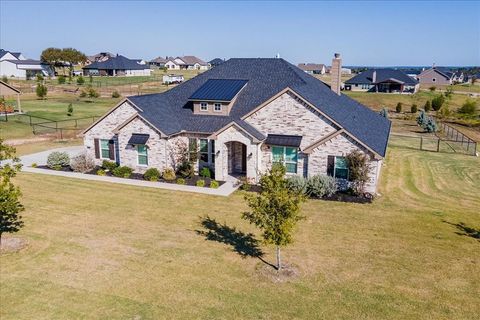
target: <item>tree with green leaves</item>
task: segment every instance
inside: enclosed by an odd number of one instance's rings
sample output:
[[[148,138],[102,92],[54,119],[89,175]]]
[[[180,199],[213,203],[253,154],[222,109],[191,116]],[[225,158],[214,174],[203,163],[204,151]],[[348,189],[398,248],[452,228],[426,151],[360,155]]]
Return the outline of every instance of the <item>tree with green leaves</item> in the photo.
[[[46,86],[42,83],[38,82],[40,83],[37,83],[36,92],[37,97],[43,100],[47,95],[48,90]]]
[[[432,100],[432,106],[433,110],[437,111],[440,110],[445,101],[445,98],[443,94],[439,94],[441,95],[438,95],[434,98]]]
[[[431,109],[431,104],[430,100],[427,100],[424,106],[424,108],[425,112],[429,112]]]
[[[292,234],[298,221],[304,218],[300,213],[300,205],[305,200],[304,195],[295,192],[289,189],[287,181],[285,177],[286,169],[282,164],[275,163],[269,171],[260,177],[260,186],[262,190],[260,194],[249,194],[245,195],[245,199],[251,210],[242,214],[242,218],[257,226],[261,231],[265,243],[276,245],[276,258],[277,260],[276,267],[279,272],[282,267],[280,247],[292,243],[293,239]]]
[[[44,50],[41,55],[41,61],[45,63],[49,64],[54,67],[60,67],[64,68],[67,63],[69,67],[69,76],[71,76],[73,72],[73,68],[75,64],[82,64],[86,62],[87,58],[85,54],[76,49],[72,48],[63,48],[65,49],[55,48],[51,47]]]
[[[67,115],[70,116],[72,115],[74,110],[73,107],[72,103],[70,103],[67,107]]]
[[[365,186],[370,180],[369,174],[370,168],[369,160],[367,155],[356,150],[346,156],[349,172],[349,179],[352,183],[352,189],[356,195],[361,195],[365,193]]]
[[[21,165],[18,158],[16,156],[16,149],[5,144],[3,140],[0,137],[0,245],[3,232],[11,233],[18,232],[24,225],[22,218],[19,213],[25,209],[19,200],[21,194],[20,189],[13,184],[11,180],[21,169]]]

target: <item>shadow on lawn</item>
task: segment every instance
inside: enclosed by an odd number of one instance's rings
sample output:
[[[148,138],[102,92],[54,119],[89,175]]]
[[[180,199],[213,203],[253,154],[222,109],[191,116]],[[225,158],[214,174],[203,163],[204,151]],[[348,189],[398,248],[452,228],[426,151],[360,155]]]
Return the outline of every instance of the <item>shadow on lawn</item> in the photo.
[[[455,223],[449,222],[445,220],[443,220],[443,222],[451,225],[457,228],[458,230],[456,234],[473,238],[477,240],[478,241],[480,241],[480,230],[466,226],[463,222]]]
[[[259,259],[264,263],[273,267],[275,267],[262,258],[264,254],[259,247],[259,241],[250,233],[247,234],[234,228],[230,227],[225,224],[221,224],[207,215],[206,217],[201,218],[201,224],[206,230],[196,230],[197,234],[204,236],[206,240],[220,242],[231,246],[234,251],[244,258],[247,257],[254,257]]]

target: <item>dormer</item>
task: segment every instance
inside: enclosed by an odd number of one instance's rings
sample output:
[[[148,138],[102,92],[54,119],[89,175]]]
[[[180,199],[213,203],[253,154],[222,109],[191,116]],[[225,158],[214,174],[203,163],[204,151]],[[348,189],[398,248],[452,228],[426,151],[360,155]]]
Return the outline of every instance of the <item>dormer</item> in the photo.
[[[209,79],[197,90],[190,96],[189,101],[193,102],[193,113],[199,115],[220,115],[225,116],[229,114],[234,103],[239,93],[246,85],[248,81],[246,80],[232,79]]]

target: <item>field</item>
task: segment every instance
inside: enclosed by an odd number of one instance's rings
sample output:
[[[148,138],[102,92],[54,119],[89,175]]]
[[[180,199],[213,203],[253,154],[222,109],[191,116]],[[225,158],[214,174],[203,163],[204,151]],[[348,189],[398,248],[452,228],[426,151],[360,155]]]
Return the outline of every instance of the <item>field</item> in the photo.
[[[480,161],[476,157],[423,152],[391,146],[381,177],[380,197],[372,204],[363,205],[313,200],[307,202],[302,209],[306,219],[299,224],[294,244],[284,250],[284,261],[297,266],[300,274],[285,282],[274,282],[265,271],[270,267],[251,254],[260,249],[266,262],[274,262],[273,248],[257,244],[258,232],[239,218],[246,208],[240,191],[227,198],[124,186],[23,173],[15,179],[23,192],[25,228],[15,236],[28,240],[28,247],[20,252],[0,255],[0,318],[5,319],[213,319],[319,319],[475,319],[480,312],[480,215]]]

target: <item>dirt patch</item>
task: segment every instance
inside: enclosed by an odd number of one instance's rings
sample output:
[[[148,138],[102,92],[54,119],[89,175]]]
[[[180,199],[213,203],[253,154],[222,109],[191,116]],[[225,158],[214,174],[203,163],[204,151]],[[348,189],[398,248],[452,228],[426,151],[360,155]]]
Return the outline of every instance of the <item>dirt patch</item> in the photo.
[[[281,283],[290,282],[298,279],[301,275],[298,267],[294,265],[290,264],[284,264],[280,270],[278,270],[271,266],[260,261],[256,268],[256,272],[258,276],[262,279],[275,283]]]
[[[53,139],[53,136],[45,135],[46,136],[32,138],[26,139],[10,139],[5,141],[5,143],[11,146],[15,146],[32,143],[51,140]]]
[[[2,238],[1,242],[0,251],[2,253],[7,253],[16,252],[21,250],[25,248],[28,244],[27,240],[21,238],[11,237],[12,238],[8,237],[6,238]]]

